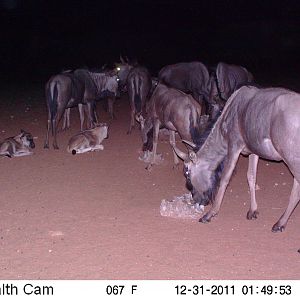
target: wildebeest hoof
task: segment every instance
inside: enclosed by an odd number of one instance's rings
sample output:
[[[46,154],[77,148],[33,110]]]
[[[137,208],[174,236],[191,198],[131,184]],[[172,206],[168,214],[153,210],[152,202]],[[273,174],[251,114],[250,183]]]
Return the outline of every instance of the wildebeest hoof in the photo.
[[[259,213],[260,212],[256,211],[253,212],[249,210],[247,214],[247,219],[250,220],[257,219],[257,218],[259,214]]]
[[[146,168],[145,169],[149,171],[151,171],[153,166],[153,164],[148,164]]]
[[[285,228],[284,224],[283,226],[282,224],[281,226],[276,223],[272,228],[272,232],[276,233],[277,232],[283,232]]]
[[[211,220],[211,216],[210,218],[207,214],[205,215],[199,219],[199,222],[204,223],[209,223]]]

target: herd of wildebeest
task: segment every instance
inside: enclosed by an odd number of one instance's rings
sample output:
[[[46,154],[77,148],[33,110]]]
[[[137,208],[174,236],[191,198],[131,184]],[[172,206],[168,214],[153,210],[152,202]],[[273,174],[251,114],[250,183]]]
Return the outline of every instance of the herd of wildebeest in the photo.
[[[247,214],[247,219],[256,219],[258,214],[255,192],[257,166],[259,157],[269,160],[284,161],[294,177],[294,181],[287,208],[276,224],[272,228],[273,232],[284,231],[291,214],[300,200],[300,95],[290,90],[282,88],[261,88],[252,74],[245,67],[219,62],[215,68],[209,68],[200,62],[179,63],[163,67],[156,77],[152,77],[148,69],[136,63],[132,63],[120,57],[120,62],[115,64],[113,68],[96,71],[81,69],[66,71],[51,77],[46,84],[45,90],[48,113],[47,131],[44,148],[49,148],[49,132],[52,131],[54,149],[58,149],[57,135],[59,122],[63,120],[62,129],[67,129],[70,125],[70,108],[78,106],[80,117],[80,132],[70,139],[67,150],[74,154],[103,149],[101,143],[108,134],[108,125],[99,122],[95,107],[98,99],[108,98],[108,111],[113,119],[113,104],[120,93],[128,93],[130,108],[130,122],[127,134],[138,124],[141,134],[141,146],[144,153],[150,153],[150,161],[146,169],[150,170],[155,162],[159,131],[164,128],[169,131],[170,144],[173,150],[175,167],[181,158],[184,162],[184,175],[194,203],[201,205],[211,204],[209,211],[201,217],[200,222],[206,223],[218,214],[226,189],[236,165],[240,154],[249,156],[249,164],[247,174],[250,191],[250,208]],[[35,144],[30,133],[22,131],[18,136],[4,140],[0,146],[0,155],[19,156],[31,154]],[[186,147],[186,152],[180,150],[176,145],[176,132]]]

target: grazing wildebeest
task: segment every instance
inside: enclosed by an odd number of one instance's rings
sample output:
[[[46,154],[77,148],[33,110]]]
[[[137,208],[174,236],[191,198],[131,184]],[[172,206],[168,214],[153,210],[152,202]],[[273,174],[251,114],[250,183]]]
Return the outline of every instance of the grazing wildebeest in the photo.
[[[202,106],[206,106],[202,113],[208,112],[209,110],[210,103],[208,103],[209,99],[209,82],[210,76],[207,67],[203,63],[199,62],[184,62],[165,66],[159,72],[158,78],[160,82],[170,87],[180,90],[184,92],[192,95]]]
[[[107,124],[103,123],[99,123],[101,124],[97,124],[94,128],[82,131],[79,133],[73,136],[69,141],[67,149],[68,152],[73,154],[74,155],[77,153],[85,153],[91,151],[103,150],[105,146],[101,145],[101,144],[104,139],[108,138],[108,128]]]
[[[288,167],[294,177],[294,183],[287,208],[276,224],[272,228],[273,232],[283,231],[293,210],[299,201],[300,197],[300,137],[299,133],[300,127],[300,94],[281,88],[273,88],[259,89],[252,86],[244,86],[235,92],[228,100],[221,115],[212,128],[208,136],[202,145],[196,145],[201,148],[195,152],[191,151],[189,156],[174,148],[180,157],[185,160],[185,175],[193,196],[193,200],[201,205],[207,205],[210,201],[213,207],[199,220],[204,223],[209,222],[219,211],[225,191],[234,170],[240,154],[249,155],[249,164],[247,174],[251,197],[250,208],[247,214],[247,219],[255,219],[258,215],[255,190],[257,166],[259,157],[270,160],[279,161],[283,160]]]
[[[104,73],[98,73],[87,71],[89,70],[78,69],[71,73],[64,73],[51,77],[45,87],[48,111],[48,120],[47,131],[44,148],[49,148],[49,135],[50,127],[52,127],[52,133],[54,137],[53,144],[54,149],[58,149],[57,138],[57,130],[59,122],[66,109],[76,106],[79,106],[81,125],[81,130],[83,129],[84,115],[83,106],[86,105],[88,112],[88,123],[90,128],[94,126],[97,123],[95,111],[95,102],[101,93],[106,90],[115,94],[118,86],[117,80],[117,76]]]
[[[170,133],[170,144],[175,146],[175,134],[177,131],[181,139],[187,140],[196,143],[206,125],[207,119],[208,116],[201,116],[202,106],[190,95],[186,94],[181,91],[171,88],[159,83],[152,95],[147,106],[147,115],[142,133],[143,144],[149,144],[149,134],[153,129],[153,148],[152,159],[147,169],[151,168],[155,161],[159,129],[164,128],[168,129]],[[178,157],[174,151],[174,163],[176,167],[179,164]],[[149,150],[144,148],[144,151]]]
[[[32,135],[28,132],[27,132],[23,130],[22,129],[20,134],[6,139],[1,143],[0,144],[0,156],[15,157],[24,156],[33,154],[32,150],[30,150],[35,148],[35,143],[34,143]]]
[[[218,112],[223,109],[227,100],[232,94],[235,90],[239,89],[243,85],[251,84],[253,81],[253,75],[245,68],[241,66],[228,64],[221,62],[217,65],[216,71],[212,72],[211,74],[209,86],[210,86],[209,102],[212,103],[212,110],[211,115],[213,119]]]
[[[129,101],[131,110],[130,113],[130,124],[128,134],[130,134],[132,130],[135,126],[135,120],[139,122],[139,123],[143,122],[144,118],[146,103],[149,97],[152,86],[152,79],[150,73],[147,68],[137,65],[131,65],[121,60],[122,63],[117,65],[117,69],[120,82],[120,85],[123,86],[126,84],[126,89],[128,93]]]

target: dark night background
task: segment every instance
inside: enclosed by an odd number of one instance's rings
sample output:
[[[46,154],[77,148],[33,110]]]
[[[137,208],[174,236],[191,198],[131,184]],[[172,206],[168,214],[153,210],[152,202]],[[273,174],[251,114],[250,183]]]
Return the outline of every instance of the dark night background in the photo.
[[[163,65],[177,62],[197,60],[212,66],[220,61],[244,65],[255,74],[262,73],[274,76],[285,74],[290,77],[300,77],[300,6],[299,1],[200,1],[137,0],[81,1],[11,0],[0,0],[0,76],[2,81],[43,80],[64,69],[84,67],[99,67],[106,63],[111,64],[119,59],[119,54],[136,59],[151,70],[154,76]]]

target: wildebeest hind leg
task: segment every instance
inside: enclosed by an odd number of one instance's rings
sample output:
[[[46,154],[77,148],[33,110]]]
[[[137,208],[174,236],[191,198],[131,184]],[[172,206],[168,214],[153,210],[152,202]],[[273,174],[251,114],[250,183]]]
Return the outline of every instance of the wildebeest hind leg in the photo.
[[[45,140],[44,144],[44,148],[47,149],[49,148],[49,134],[50,130],[51,122],[50,118],[52,117],[48,116],[47,125],[47,131]]]
[[[251,154],[249,157],[249,161],[247,175],[248,183],[250,191],[251,202],[250,203],[250,208],[247,214],[247,219],[249,220],[256,219],[258,215],[256,198],[255,193],[256,178],[258,161],[259,157],[255,154]]]
[[[131,134],[132,130],[133,128],[134,130],[135,124],[135,110],[131,110],[131,114],[130,123],[129,129],[127,133],[127,134]]]
[[[240,151],[236,151],[232,153],[231,152],[231,156],[230,153],[226,162],[224,169],[221,176],[220,185],[215,198],[213,201],[212,207],[199,221],[203,223],[211,222],[211,218],[217,215],[221,206],[225,191],[232,175],[239,157]]]
[[[300,199],[300,186],[298,181],[294,178],[294,181],[292,191],[289,200],[288,206],[284,213],[280,218],[276,224],[272,227],[272,231],[275,232],[282,232],[285,228],[287,224],[289,218],[291,214],[295,208],[298,203]]]
[[[53,148],[56,150],[60,149],[59,148],[58,146],[57,139],[58,125],[64,111],[60,110],[57,115],[54,119],[52,119],[53,136]]]
[[[151,161],[147,167],[145,168],[150,171],[152,167],[155,162],[156,156],[157,147],[159,131],[160,124],[158,120],[154,120],[153,129],[153,148]]]

